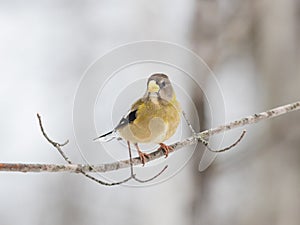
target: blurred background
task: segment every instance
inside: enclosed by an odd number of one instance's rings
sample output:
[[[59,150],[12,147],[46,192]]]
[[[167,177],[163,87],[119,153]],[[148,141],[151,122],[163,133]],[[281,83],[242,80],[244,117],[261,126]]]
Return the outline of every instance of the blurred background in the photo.
[[[75,162],[81,162],[80,155],[70,151],[76,148],[72,122],[72,113],[74,96],[83,73],[95,59],[119,45],[129,42],[153,39],[177,43],[190,49],[202,57],[216,74],[224,94],[227,122],[271,108],[299,100],[300,68],[300,0],[238,0],[138,1],[78,1],[61,0],[29,1],[10,1],[0,0],[0,104],[1,109],[0,128],[1,139],[0,162],[55,163],[64,163],[56,151],[41,137],[35,114],[42,113],[47,131],[52,138],[61,142],[68,138],[71,142],[66,149]],[[195,152],[191,161],[175,176],[163,183],[152,186],[139,188],[117,187],[110,188],[98,185],[76,174],[42,174],[0,173],[0,225],[23,224],[152,224],[217,224],[299,224],[300,220],[300,112],[295,112],[281,117],[247,127],[248,132],[244,140],[234,150],[219,155],[212,165],[202,173],[197,171],[201,153]],[[241,131],[225,133],[224,145],[230,144]],[[200,107],[203,112],[202,124],[206,123],[207,104]]]

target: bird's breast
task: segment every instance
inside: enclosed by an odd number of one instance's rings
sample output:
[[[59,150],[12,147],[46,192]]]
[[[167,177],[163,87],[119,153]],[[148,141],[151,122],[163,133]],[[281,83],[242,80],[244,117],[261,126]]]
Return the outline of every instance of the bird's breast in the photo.
[[[169,126],[161,118],[157,117],[153,117],[148,122],[148,124],[144,123],[140,123],[138,124],[134,123],[127,126],[119,130],[120,135],[125,139],[133,143],[160,143],[164,141],[168,132],[168,130]]]
[[[161,143],[170,138],[175,132],[177,128],[180,121],[179,111],[177,106],[173,104],[162,105],[159,103],[151,102],[150,101],[145,104],[143,104],[138,108],[137,112],[137,116],[135,120],[131,123],[126,126],[122,127],[119,131],[120,134],[124,139],[133,143]]]

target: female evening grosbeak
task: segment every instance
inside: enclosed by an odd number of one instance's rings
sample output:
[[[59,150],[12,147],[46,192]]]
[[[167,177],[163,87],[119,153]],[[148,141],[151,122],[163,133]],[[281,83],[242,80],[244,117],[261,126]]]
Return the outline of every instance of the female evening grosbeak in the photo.
[[[128,113],[122,118],[117,126],[111,131],[94,139],[99,141],[106,142],[118,137],[118,134],[130,144],[133,143],[136,147],[141,161],[145,165],[145,160],[148,156],[148,154],[141,151],[137,143],[152,143],[159,144],[165,155],[167,157],[169,152],[172,148],[162,143],[169,139],[175,133],[180,121],[180,113],[181,111],[179,103],[176,98],[172,85],[167,75],[161,73],[150,75],[147,84],[147,89],[145,95],[134,103]]]

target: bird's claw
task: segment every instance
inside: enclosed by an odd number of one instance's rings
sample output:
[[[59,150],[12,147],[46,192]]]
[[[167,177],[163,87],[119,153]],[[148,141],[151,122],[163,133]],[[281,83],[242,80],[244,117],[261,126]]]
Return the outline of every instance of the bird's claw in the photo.
[[[146,160],[146,158],[149,158],[149,154],[141,152],[142,151],[138,151],[139,156],[141,161],[144,167]]]
[[[159,143],[160,147],[160,149],[164,152],[165,156],[165,158],[167,158],[170,151],[173,151],[175,149],[173,147],[166,145],[163,143]]]

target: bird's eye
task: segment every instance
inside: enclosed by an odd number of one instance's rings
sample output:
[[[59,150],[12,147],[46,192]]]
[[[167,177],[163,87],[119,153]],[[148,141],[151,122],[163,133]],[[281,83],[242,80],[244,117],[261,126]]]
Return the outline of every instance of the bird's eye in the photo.
[[[165,81],[162,81],[160,85],[161,87],[165,87],[166,84]]]

